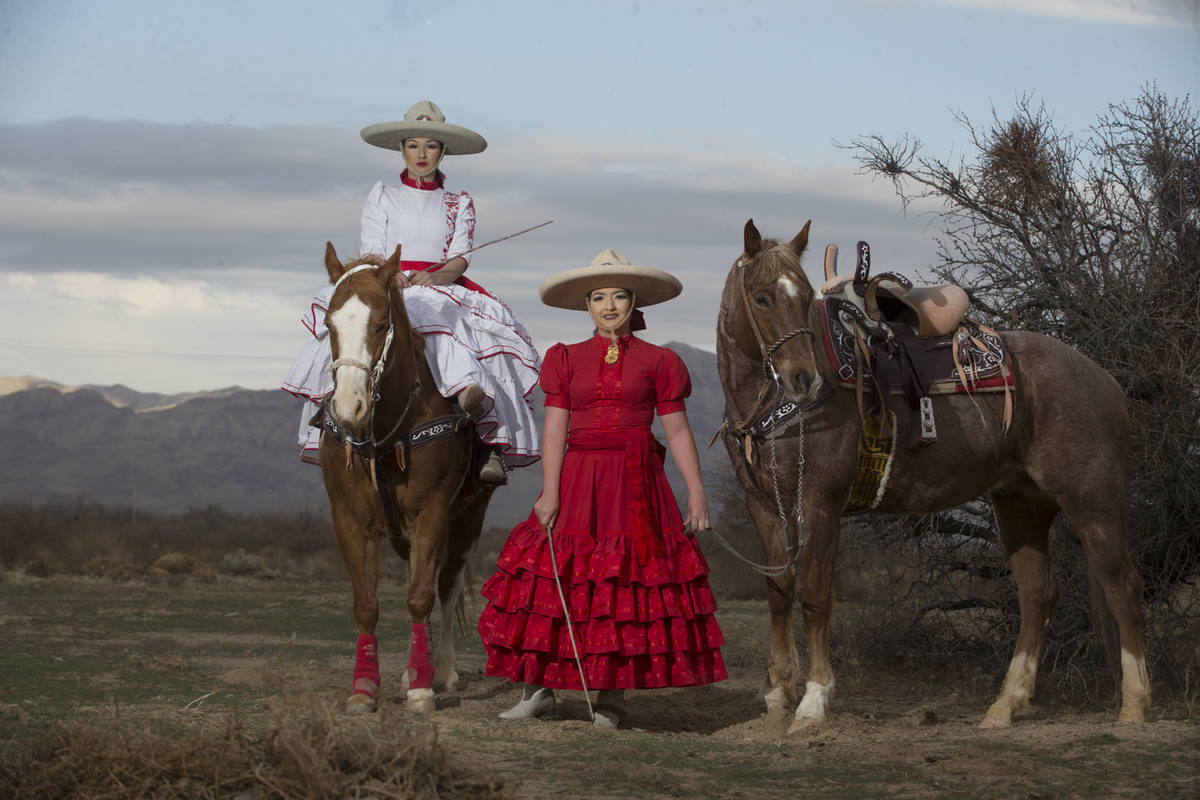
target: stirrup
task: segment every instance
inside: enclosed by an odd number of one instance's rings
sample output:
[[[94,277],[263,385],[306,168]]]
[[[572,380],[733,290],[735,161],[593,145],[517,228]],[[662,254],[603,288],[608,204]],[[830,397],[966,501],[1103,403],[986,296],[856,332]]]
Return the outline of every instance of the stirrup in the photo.
[[[534,717],[539,718],[554,718],[556,714],[556,704],[553,690],[543,687],[532,694],[528,699],[522,698],[511,708],[499,714],[499,718],[505,720],[521,719]]]

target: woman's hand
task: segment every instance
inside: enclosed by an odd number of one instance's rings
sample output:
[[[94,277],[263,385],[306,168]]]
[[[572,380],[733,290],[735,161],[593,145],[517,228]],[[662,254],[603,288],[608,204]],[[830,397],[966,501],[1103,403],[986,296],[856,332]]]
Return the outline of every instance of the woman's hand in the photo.
[[[711,529],[707,500],[705,494],[702,490],[697,492],[689,492],[687,507],[687,518],[685,522],[685,530],[697,532]]]
[[[431,273],[422,271],[414,271],[410,273],[409,281],[412,286],[431,286],[435,284]]]
[[[544,492],[533,505],[533,511],[538,520],[547,532],[552,531],[560,509],[560,503],[557,493],[549,494]]]

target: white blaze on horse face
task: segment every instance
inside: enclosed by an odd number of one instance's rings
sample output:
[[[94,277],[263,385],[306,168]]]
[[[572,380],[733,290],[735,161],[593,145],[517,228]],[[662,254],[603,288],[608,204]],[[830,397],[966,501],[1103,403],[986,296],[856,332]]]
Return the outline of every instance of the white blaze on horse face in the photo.
[[[327,320],[327,326],[337,334],[339,349],[338,358],[356,361],[370,368],[372,360],[368,347],[367,328],[371,310],[356,296],[352,296],[342,306],[331,313]],[[335,420],[356,427],[361,427],[366,421],[370,403],[368,395],[368,374],[366,370],[348,365],[338,366],[334,376],[336,384],[331,407]]]
[[[791,299],[796,299],[799,295],[799,288],[795,282],[786,275],[777,279],[777,282],[786,296]]]

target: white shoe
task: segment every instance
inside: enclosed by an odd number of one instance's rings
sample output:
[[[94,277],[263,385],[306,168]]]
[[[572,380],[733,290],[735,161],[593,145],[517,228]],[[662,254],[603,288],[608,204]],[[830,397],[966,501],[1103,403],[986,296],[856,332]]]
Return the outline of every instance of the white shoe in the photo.
[[[462,409],[474,420],[478,421],[485,413],[484,401],[485,395],[481,388],[476,384],[470,384],[456,394],[456,399]]]
[[[547,717],[554,717],[556,709],[555,696],[552,689],[542,687],[538,689],[527,697],[523,697],[511,708],[499,714],[499,718],[506,720],[520,719],[532,717],[542,718]]]
[[[505,485],[507,481],[507,470],[505,466],[502,452],[500,448],[491,445],[486,461],[480,469],[479,478],[483,483],[495,486]]]

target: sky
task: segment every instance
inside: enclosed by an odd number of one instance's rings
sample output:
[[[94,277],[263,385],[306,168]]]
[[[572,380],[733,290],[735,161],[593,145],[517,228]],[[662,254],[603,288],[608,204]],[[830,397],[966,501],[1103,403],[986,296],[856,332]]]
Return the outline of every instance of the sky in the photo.
[[[507,302],[541,348],[590,335],[586,316],[541,306],[536,290],[545,278],[614,247],[635,263],[669,270],[684,283],[680,298],[648,310],[646,339],[713,349],[720,289],[751,217],[765,235],[789,239],[811,218],[809,273],[816,276],[824,244],[870,241],[876,267],[916,273],[935,260],[936,207],[901,207],[890,183],[860,173],[848,144],[865,135],[920,139],[928,155],[952,161],[972,155],[960,115],[980,124],[1007,115],[1024,95],[1044,104],[1059,129],[1082,136],[1109,105],[1130,100],[1152,82],[1169,97],[1196,96],[1200,83],[1200,0],[862,0],[794,2],[522,2],[330,2],[122,0],[0,0],[0,377],[31,375],[69,385],[120,383],[146,393],[277,387],[305,336],[299,317],[324,282],[323,245],[330,240],[343,257],[355,255],[362,202],[374,181],[396,182],[402,156],[361,142],[361,127],[398,118],[417,100],[433,99],[451,122],[479,131],[490,143],[484,154],[446,158],[447,188],[470,191],[477,205],[476,244],[552,219],[555,224],[477,252],[468,274]]]

